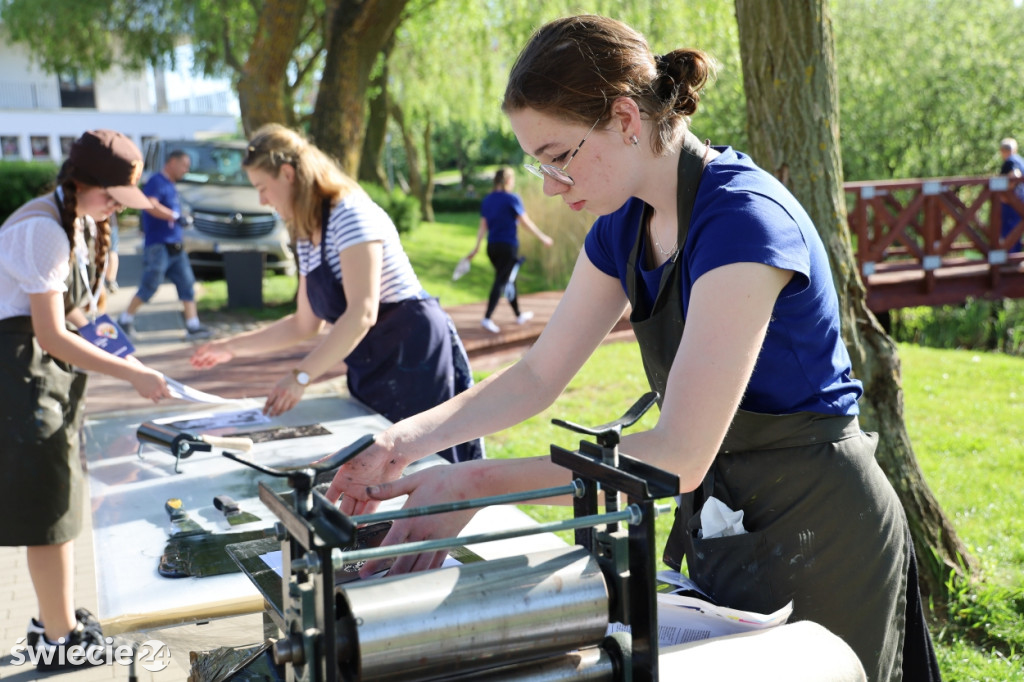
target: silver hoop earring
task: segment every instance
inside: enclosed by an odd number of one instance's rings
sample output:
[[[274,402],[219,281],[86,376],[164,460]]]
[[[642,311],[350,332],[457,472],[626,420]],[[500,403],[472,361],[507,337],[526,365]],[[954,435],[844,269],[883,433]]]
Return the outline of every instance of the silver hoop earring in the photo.
[[[638,138],[635,134],[631,136],[630,141],[634,147],[638,147],[639,145],[639,140]]]

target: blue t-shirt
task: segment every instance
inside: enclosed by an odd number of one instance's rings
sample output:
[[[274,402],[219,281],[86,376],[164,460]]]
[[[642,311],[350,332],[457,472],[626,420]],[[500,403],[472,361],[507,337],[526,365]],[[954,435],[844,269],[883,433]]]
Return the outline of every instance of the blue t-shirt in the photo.
[[[680,257],[683,313],[685,317],[693,284],[706,272],[731,263],[756,262],[796,273],[777,299],[759,357],[740,405],[741,409],[762,414],[787,414],[803,411],[832,415],[853,415],[858,413],[857,401],[863,392],[861,382],[851,377],[851,361],[840,335],[839,309],[826,251],[808,215],[779,181],[756,166],[748,156],[725,146],[704,171],[695,202],[688,235]],[[637,236],[644,207],[643,201],[632,197],[618,211],[597,220],[585,239],[586,256],[603,273],[619,278],[625,290],[628,257]],[[638,293],[653,303],[665,265],[648,271],[642,245],[639,260]]]
[[[1024,159],[1018,154],[1013,154],[1003,161],[999,174],[1008,175],[1016,171],[1024,176]],[[1002,204],[1002,219],[1004,232],[1010,228],[1014,227],[1020,218],[1016,210],[1011,206],[1007,204]],[[1024,181],[1017,184],[1014,192],[1019,199],[1024,200]]]
[[[514,245],[518,247],[517,228],[517,218],[526,212],[519,196],[513,193],[500,191],[494,191],[485,196],[481,204],[481,215],[488,223],[488,243],[505,243]]]
[[[180,223],[175,220],[162,220],[143,210],[142,215],[142,226],[145,236],[145,246],[166,243],[181,243],[183,239],[183,233]],[[154,173],[143,187],[143,192],[146,196],[155,198],[164,206],[180,215],[180,199],[174,183],[162,173]]]

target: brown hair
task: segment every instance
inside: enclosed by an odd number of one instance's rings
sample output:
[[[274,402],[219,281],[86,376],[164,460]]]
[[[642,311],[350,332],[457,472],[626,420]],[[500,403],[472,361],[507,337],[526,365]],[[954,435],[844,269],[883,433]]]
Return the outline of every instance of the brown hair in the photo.
[[[70,243],[72,263],[74,258],[74,240],[75,224],[79,219],[77,212],[77,195],[80,183],[73,179],[74,168],[69,162],[65,162],[58,176],[58,183],[62,189],[62,200],[60,208],[61,218],[61,224]],[[109,250],[111,243],[111,228],[109,220],[96,221],[97,228],[96,241],[94,248],[95,266],[92,281],[87,284],[94,291],[103,291],[101,278],[106,267]],[[82,234],[85,241],[89,244],[89,238],[87,234]]]
[[[678,145],[699,102],[702,89],[715,71],[710,57],[700,50],[680,49],[655,57],[641,34],[620,21],[592,14],[556,19],[538,29],[519,55],[511,71],[502,106],[506,113],[525,108],[532,108],[560,118],[589,125],[595,121],[608,119],[610,103],[621,96],[635,100],[643,117],[653,123],[652,150],[660,156]]]
[[[497,191],[503,191],[508,185],[510,179],[514,177],[514,172],[510,167],[504,166],[497,169],[493,179],[493,189]]]
[[[291,238],[309,240],[315,232],[321,228],[323,200],[328,199],[333,203],[356,192],[363,192],[357,182],[341,170],[337,163],[297,132],[279,124],[268,124],[259,128],[250,140],[247,154],[243,162],[243,167],[259,169],[277,178],[282,165],[287,163],[295,169],[295,174],[292,219],[288,225]]]

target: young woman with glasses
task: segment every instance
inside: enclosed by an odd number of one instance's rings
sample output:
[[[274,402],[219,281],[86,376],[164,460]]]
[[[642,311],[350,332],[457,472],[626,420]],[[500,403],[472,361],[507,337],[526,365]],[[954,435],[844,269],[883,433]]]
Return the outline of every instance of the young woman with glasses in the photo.
[[[873,457],[877,437],[859,430],[857,402],[863,392],[841,338],[838,301],[824,247],[809,217],[785,187],[740,151],[699,141],[688,125],[713,67],[704,53],[686,48],[654,56],[642,35],[620,22],[593,15],[551,21],[534,35],[512,69],[503,104],[521,147],[538,161],[546,193],[596,216],[562,301],[540,338],[517,364],[456,399],[383,432],[372,447],[337,472],[328,498],[344,493],[342,512],[363,513],[384,499],[408,493],[407,507],[536,488],[538,482],[568,481],[569,474],[542,458],[462,464],[453,471],[428,470],[398,479],[405,465],[451,442],[498,431],[540,412],[555,400],[628,306],[650,387],[663,396],[656,426],[622,438],[622,451],[679,475],[683,494],[664,559],[677,567],[685,556],[690,577],[722,605],[770,613],[793,600],[792,620],[813,620],[842,637],[857,652],[870,680],[926,679],[938,675],[919,601],[911,537],[900,501]],[[455,535],[472,511],[396,521],[386,543]],[[703,538],[699,511],[711,496],[743,514],[744,535]],[[429,554],[395,559],[393,571],[437,567],[443,556]],[[368,573],[381,568],[378,560],[363,568]]]

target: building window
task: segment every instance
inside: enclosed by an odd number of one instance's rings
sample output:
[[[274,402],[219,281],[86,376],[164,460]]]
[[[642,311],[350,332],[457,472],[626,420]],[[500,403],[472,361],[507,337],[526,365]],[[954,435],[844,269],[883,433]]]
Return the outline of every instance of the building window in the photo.
[[[66,159],[70,154],[71,148],[76,138],[71,136],[60,136],[60,140],[61,156]]]
[[[2,150],[2,158],[7,159],[16,159],[20,158],[19,139],[17,136],[0,136],[0,150]]]
[[[95,108],[95,94],[94,81],[92,75],[76,71],[58,73],[62,108]]]
[[[33,159],[51,159],[50,148],[50,139],[46,136],[30,136],[30,144]]]

